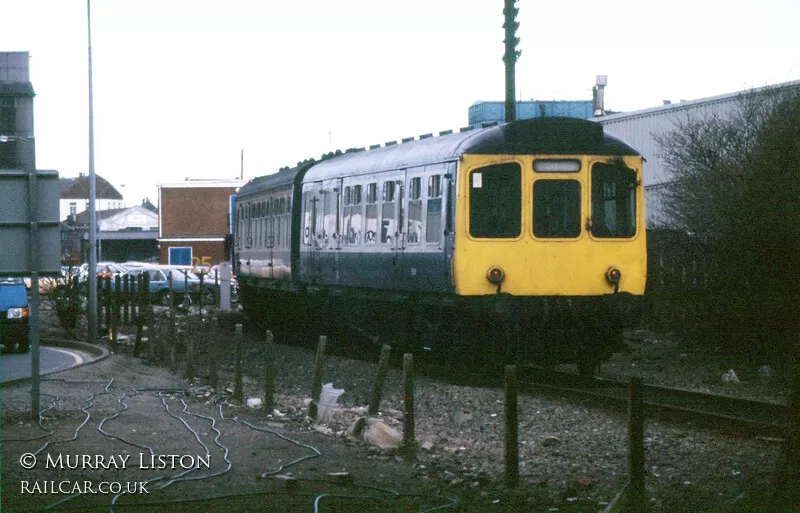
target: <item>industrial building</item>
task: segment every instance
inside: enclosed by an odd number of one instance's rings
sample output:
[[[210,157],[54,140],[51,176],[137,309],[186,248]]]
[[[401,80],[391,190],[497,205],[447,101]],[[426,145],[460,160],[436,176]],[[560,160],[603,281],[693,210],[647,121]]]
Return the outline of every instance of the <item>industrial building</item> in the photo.
[[[24,170],[35,169],[35,150],[33,101],[35,94],[29,75],[29,52],[0,52],[0,169],[13,170]]]
[[[682,100],[676,103],[666,101],[661,106],[637,111],[599,116],[593,118],[604,126],[605,131],[623,140],[639,151],[646,160],[644,168],[645,192],[648,228],[662,227],[665,222],[660,200],[661,192],[668,186],[670,177],[656,140],[657,134],[666,134],[675,127],[675,123],[689,118],[698,119],[713,115],[724,118],[736,108],[742,98],[751,95],[771,94],[793,89],[800,89],[800,80],[797,80],[754,89],[687,101]]]
[[[230,260],[232,216],[235,194],[247,181],[241,179],[193,180],[188,178],[183,182],[159,184],[159,242],[161,263],[175,265],[218,264],[222,261]]]
[[[783,83],[705,98],[673,103],[668,101],[657,107],[622,113],[606,113],[604,106],[604,89],[607,83],[606,76],[600,75],[597,80],[592,101],[532,101],[517,102],[516,111],[518,119],[552,116],[562,116],[592,119],[603,125],[605,131],[621,139],[639,151],[645,159],[644,171],[647,224],[649,229],[664,227],[666,221],[661,206],[661,194],[668,185],[670,177],[656,141],[656,135],[667,133],[674,128],[676,122],[690,118],[697,119],[712,115],[726,117],[736,108],[742,98],[750,95],[771,94],[793,89],[800,89],[800,80]],[[473,126],[494,122],[504,123],[504,102],[475,102],[468,110],[469,124]]]

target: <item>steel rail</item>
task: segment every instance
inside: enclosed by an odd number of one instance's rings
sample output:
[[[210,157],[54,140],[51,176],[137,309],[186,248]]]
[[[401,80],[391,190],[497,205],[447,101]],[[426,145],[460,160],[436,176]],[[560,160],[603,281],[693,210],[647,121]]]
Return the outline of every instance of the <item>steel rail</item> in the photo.
[[[782,436],[788,428],[788,406],[784,403],[735,397],[731,396],[649,384],[645,384],[642,391],[644,404],[648,409],[682,416],[693,420],[708,419],[727,422],[732,429],[745,429],[749,432],[767,433]],[[571,374],[558,372],[545,375],[547,379],[525,380],[520,382],[524,387],[544,389],[599,399],[618,405],[626,405],[628,383],[604,378],[587,379]]]

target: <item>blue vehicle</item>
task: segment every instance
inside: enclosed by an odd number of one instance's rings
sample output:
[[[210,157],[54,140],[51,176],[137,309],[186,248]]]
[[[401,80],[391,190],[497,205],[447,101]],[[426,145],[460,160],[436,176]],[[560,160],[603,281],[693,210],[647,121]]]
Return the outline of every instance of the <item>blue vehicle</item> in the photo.
[[[29,308],[27,290],[22,278],[0,278],[0,339],[6,351],[12,351],[16,348],[22,353],[29,352]]]

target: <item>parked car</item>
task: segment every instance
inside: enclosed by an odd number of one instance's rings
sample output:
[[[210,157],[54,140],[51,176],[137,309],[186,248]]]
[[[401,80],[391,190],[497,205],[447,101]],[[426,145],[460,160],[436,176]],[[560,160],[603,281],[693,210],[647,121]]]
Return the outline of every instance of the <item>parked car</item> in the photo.
[[[112,281],[114,280],[116,276],[122,276],[129,271],[129,268],[122,264],[111,262],[98,262],[96,266],[96,271],[95,275],[102,278],[111,277]],[[80,268],[78,275],[79,284],[83,287],[87,287],[87,278],[89,275],[88,268],[88,264],[84,263]]]
[[[6,351],[12,351],[15,347],[21,352],[29,352],[29,310],[27,289],[22,278],[0,278],[0,339]]]
[[[199,301],[201,290],[204,305],[212,305],[216,303],[216,291],[214,282],[204,279],[202,285],[200,277],[190,271],[190,267],[152,265],[134,268],[127,272],[135,284],[139,275],[147,272],[149,279],[149,287],[151,299],[154,303],[169,306],[170,300],[169,276],[172,275],[172,300],[176,303],[191,303]]]

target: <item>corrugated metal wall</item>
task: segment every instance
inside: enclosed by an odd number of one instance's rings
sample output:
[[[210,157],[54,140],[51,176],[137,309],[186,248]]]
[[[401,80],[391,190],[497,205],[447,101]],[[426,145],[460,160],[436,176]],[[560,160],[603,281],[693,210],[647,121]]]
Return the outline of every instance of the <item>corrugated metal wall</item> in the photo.
[[[628,113],[615,114],[593,119],[603,125],[607,132],[623,140],[639,151],[645,157],[644,172],[648,228],[664,226],[665,222],[659,192],[663,191],[670,178],[654,136],[667,133],[674,128],[675,123],[688,117],[702,118],[712,113],[724,117],[730,114],[737,106],[741,96],[749,94],[759,94],[786,89],[800,88],[800,81],[793,81],[766,87],[696,100],[686,101]]]

